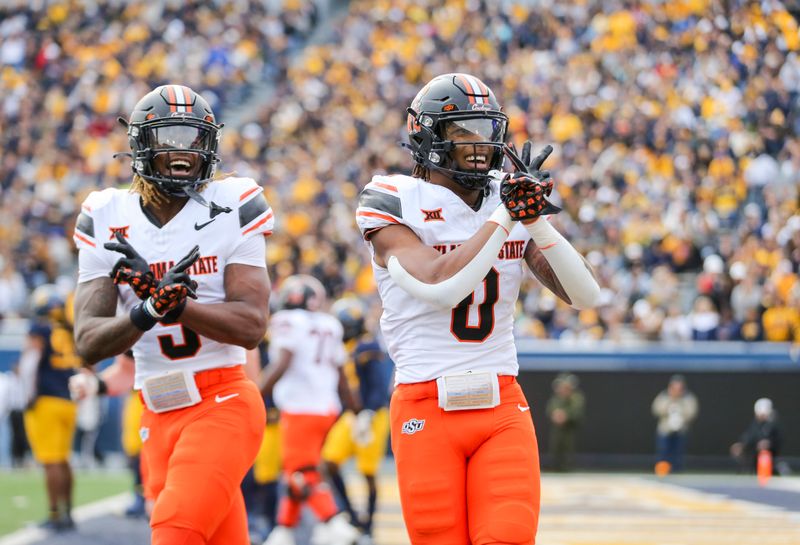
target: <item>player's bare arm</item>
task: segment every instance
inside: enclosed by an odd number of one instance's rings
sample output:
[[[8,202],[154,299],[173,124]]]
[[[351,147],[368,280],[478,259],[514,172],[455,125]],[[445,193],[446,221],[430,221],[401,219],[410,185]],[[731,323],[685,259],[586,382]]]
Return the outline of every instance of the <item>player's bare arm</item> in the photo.
[[[409,273],[422,282],[433,284],[448,279],[462,269],[477,255],[498,227],[495,223],[487,222],[474,235],[453,251],[443,254],[431,247],[425,245],[408,226],[394,225],[385,227],[372,234],[370,240],[375,251],[375,262],[385,268],[390,256],[395,256]]]
[[[179,321],[201,335],[223,343],[238,345],[250,349],[255,348],[263,338],[267,327],[270,284],[266,269],[242,264],[230,264],[225,269],[224,285],[226,296],[225,303],[204,304],[193,301],[188,301],[185,309],[179,317]]]
[[[132,357],[126,353],[118,355],[112,364],[99,373],[83,368],[69,378],[69,388],[72,399],[78,401],[96,395],[102,395],[117,396],[129,391],[134,387],[135,377],[135,363]]]
[[[360,399],[350,386],[343,367],[338,367],[338,381],[337,390],[343,405],[346,409],[358,413],[362,408],[362,404]]]
[[[78,285],[75,295],[75,325],[74,330],[76,350],[88,365],[92,365],[102,360],[124,352],[132,347],[135,342],[141,338],[143,331],[133,326],[130,317],[126,314],[115,317],[117,304],[118,292],[111,278],[101,277]]]
[[[280,350],[278,357],[275,362],[269,364],[261,376],[259,387],[262,394],[271,396],[275,385],[286,372],[289,368],[292,362],[294,355],[290,350],[284,348]]]
[[[526,249],[525,256],[525,260],[529,268],[540,283],[551,291],[566,303],[571,305],[572,301],[566,292],[554,270],[535,243],[531,242]],[[586,269],[596,281],[596,277],[591,266],[584,256],[580,256]]]
[[[534,275],[541,284],[566,303],[571,305],[571,300],[565,291],[554,271],[535,243],[532,242],[527,245],[524,257],[529,268]]]

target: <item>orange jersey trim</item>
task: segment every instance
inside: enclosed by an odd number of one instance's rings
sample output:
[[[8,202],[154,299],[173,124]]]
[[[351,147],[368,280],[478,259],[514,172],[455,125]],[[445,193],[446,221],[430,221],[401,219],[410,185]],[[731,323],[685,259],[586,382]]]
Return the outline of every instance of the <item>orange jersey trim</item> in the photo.
[[[75,231],[73,235],[73,237],[77,238],[87,244],[88,244],[93,247],[96,247],[96,244],[84,236],[79,233],[79,232]]]
[[[394,192],[398,192],[398,191],[397,187],[392,185],[380,182],[372,182],[372,183],[368,185],[372,185],[386,189]]]
[[[400,224],[397,220],[391,216],[374,212],[365,211],[356,212],[358,216],[374,217],[377,218],[384,219],[393,223]]]
[[[248,233],[254,230],[268,221],[274,215],[270,212],[267,216],[249,228],[242,232],[243,235]]]
[[[245,199],[246,197],[259,190],[259,187],[255,187],[250,189],[241,195],[239,199],[241,201]]]

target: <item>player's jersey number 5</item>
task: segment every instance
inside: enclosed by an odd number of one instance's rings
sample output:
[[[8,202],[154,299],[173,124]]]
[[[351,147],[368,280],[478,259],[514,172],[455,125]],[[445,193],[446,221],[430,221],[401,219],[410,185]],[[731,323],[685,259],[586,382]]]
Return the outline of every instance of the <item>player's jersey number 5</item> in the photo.
[[[195,356],[199,351],[201,347],[201,341],[199,335],[191,329],[186,326],[181,324],[181,335],[183,338],[183,343],[176,342],[176,335],[172,333],[161,335],[157,337],[161,351],[164,355],[171,360],[179,360]],[[162,325],[178,325],[177,321],[172,322],[162,321]]]

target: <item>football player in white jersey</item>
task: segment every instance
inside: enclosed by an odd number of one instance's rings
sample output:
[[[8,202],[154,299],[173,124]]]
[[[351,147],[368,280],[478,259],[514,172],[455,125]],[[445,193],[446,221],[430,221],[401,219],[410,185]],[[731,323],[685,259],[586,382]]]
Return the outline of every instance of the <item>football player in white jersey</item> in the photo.
[[[356,219],[372,253],[374,274],[383,305],[381,327],[391,357],[396,366],[396,386],[390,406],[391,433],[405,522],[413,545],[441,545],[534,544],[537,529],[540,497],[538,448],[529,406],[516,380],[518,367],[512,331],[515,305],[526,268],[531,270],[541,282],[574,308],[595,306],[600,290],[587,262],[550,224],[546,216],[560,210],[547,200],[553,185],[548,172],[539,169],[553,148],[548,147],[532,161],[528,142],[520,159],[506,143],[507,119],[491,90],[479,79],[469,74],[448,74],[434,78],[417,95],[408,111],[409,148],[416,163],[412,176],[375,176],[361,193]],[[505,155],[512,160],[515,172],[502,172]]]
[[[246,349],[255,347],[264,335],[268,317],[269,281],[265,264],[265,236],[272,232],[273,214],[255,181],[247,178],[214,179],[220,128],[210,107],[201,96],[183,85],[164,85],[143,96],[126,122],[134,175],[131,190],[108,189],[90,194],[83,204],[73,237],[79,249],[79,281],[75,302],[75,336],[77,349],[89,365],[132,349],[135,360],[135,385],[146,405],[141,424],[142,466],[146,496],[154,502],[151,519],[153,545],[248,544],[246,514],[239,486],[256,455],[264,428],[265,412],[257,387],[242,372]]]
[[[277,519],[278,525],[270,534],[264,545],[294,545],[294,528],[299,524],[302,505],[308,505],[323,524],[315,526],[311,545],[351,545],[360,533],[344,519],[345,515],[339,512],[331,491],[320,475],[321,451],[327,434],[341,412],[343,400],[348,409],[355,409],[356,401],[343,372],[346,356],[341,322],[323,310],[326,298],[325,289],[316,278],[306,275],[293,275],[284,280],[279,291],[279,311],[273,315],[270,325],[269,364],[264,373],[261,390],[264,395],[270,396],[280,411],[281,448],[283,472],[288,491],[280,501]]]

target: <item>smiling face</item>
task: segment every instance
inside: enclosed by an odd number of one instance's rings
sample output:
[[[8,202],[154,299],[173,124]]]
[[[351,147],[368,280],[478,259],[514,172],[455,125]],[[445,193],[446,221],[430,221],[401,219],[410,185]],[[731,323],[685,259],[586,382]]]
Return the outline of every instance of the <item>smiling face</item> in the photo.
[[[200,175],[204,162],[202,155],[195,150],[205,150],[209,135],[207,130],[191,125],[176,124],[157,127],[151,129],[150,136],[153,153],[153,169],[157,174],[165,177],[183,179],[197,179]]]
[[[155,153],[153,160],[153,168],[156,173],[164,177],[183,179],[198,179],[204,161],[201,156],[196,153],[172,149]]]
[[[504,134],[504,126],[500,128],[498,120],[484,118],[482,119],[470,119],[447,122],[444,127],[444,139],[452,141],[456,146],[450,153],[453,168],[460,171],[485,173],[489,171],[495,153],[499,153],[498,148],[489,144],[489,142],[502,142],[502,134]]]

